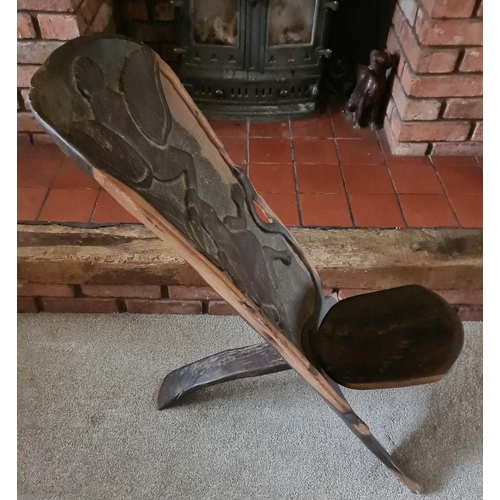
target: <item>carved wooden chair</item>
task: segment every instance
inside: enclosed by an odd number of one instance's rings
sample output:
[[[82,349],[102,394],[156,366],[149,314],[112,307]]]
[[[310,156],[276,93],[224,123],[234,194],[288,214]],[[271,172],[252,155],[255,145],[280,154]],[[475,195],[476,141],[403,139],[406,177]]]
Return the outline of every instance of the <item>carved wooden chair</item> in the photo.
[[[349,405],[337,384],[360,389],[402,386],[437,381],[452,367],[464,343],[462,326],[454,310],[437,295],[419,286],[409,286],[360,296],[337,303],[332,297],[324,298],[317,273],[296,242],[252,186],[243,172],[231,161],[217,137],[169,66],[147,47],[125,38],[94,35],[71,40],[55,51],[33,77],[30,97],[33,113],[65,154],[142,222],[182,256],[264,339],[266,343],[226,351],[175,370],[161,380],[154,396],[156,407],[161,410],[196,388],[245,377],[252,377],[293,368],[326,400],[345,424],[413,493],[421,488],[400,468]]]

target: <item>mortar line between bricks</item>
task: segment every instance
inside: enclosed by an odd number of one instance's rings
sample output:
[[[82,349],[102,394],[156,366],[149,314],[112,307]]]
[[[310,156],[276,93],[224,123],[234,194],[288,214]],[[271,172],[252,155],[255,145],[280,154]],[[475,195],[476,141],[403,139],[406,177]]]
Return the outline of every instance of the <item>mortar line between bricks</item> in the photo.
[[[121,313],[127,312],[127,308],[125,300],[122,298],[116,298],[117,303],[118,307],[118,312]]]
[[[463,60],[465,55],[465,49],[466,48],[462,47],[459,49],[459,53],[453,69],[451,73],[452,74],[459,73],[459,68],[462,63]]]
[[[88,34],[89,30],[94,22],[104,2],[101,2],[98,9],[96,11],[89,22],[88,23],[85,29],[83,34]]]
[[[56,14],[61,15],[59,14],[68,15],[73,15],[77,14],[78,11],[84,2],[86,0],[80,0],[80,1],[77,6],[72,10],[74,11],[55,11],[40,9],[19,9],[18,12],[25,12],[30,14],[36,16],[37,13],[52,14]]]
[[[420,40],[416,32],[416,26],[411,26],[403,12],[402,14],[407,24],[408,24],[413,36],[416,41],[416,45],[421,52],[431,49],[434,50],[444,50],[448,51],[459,48],[459,53],[453,69],[451,72],[443,73],[417,72],[413,67],[400,41],[401,35],[396,33],[396,30],[394,29],[395,36],[397,40],[400,50],[404,56],[404,59],[414,74],[418,76],[438,76],[462,74],[458,69],[465,54],[465,48],[474,47],[482,47],[482,45],[464,45],[460,46],[450,45],[423,45]],[[483,73],[477,72],[482,76]],[[472,74],[467,72],[466,74]]]
[[[35,304],[39,312],[44,312],[43,301],[42,302],[42,297],[38,296],[36,297],[34,297]]]
[[[470,121],[470,129],[465,141],[472,141],[472,137],[474,133],[476,126],[476,124],[478,120],[472,119]]]
[[[32,20],[32,23],[36,33],[37,37],[38,38],[42,38],[41,34],[41,30],[39,24],[37,16],[30,13],[29,13]]]
[[[474,18],[482,19],[482,17],[479,17],[478,14],[479,9],[483,0],[476,0],[475,6],[474,7],[473,12],[471,17]]]
[[[478,24],[482,22],[482,18],[474,17],[475,7],[471,17],[449,18],[435,18],[430,15],[424,7],[422,10],[426,19],[425,22],[426,24],[431,25],[437,22],[448,21],[463,21],[461,22],[473,21],[473,24]],[[408,25],[412,31],[419,46],[437,48],[439,49],[448,48],[448,49],[457,47],[456,45],[452,45],[425,44],[420,40],[420,37],[417,32],[417,22],[412,26],[409,21],[402,9],[398,5],[402,16],[404,20]],[[468,47],[475,47],[478,45],[468,44],[459,44],[458,47],[463,46]],[[420,5],[422,2],[420,0]]]

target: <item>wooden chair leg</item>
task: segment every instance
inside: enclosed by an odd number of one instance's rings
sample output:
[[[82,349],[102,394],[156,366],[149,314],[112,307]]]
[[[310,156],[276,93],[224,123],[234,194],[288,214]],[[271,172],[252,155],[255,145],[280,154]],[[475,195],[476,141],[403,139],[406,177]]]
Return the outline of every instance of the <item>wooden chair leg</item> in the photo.
[[[369,428],[358,416],[352,409],[344,412],[341,412],[332,405],[330,405],[335,412],[348,427],[377,458],[413,493],[418,494],[422,493],[421,485],[412,480],[394,460],[384,447],[383,447],[371,433]],[[323,372],[323,374],[330,385],[344,401],[348,404],[338,385]]]
[[[238,379],[253,377],[274,373],[290,369],[288,364],[270,344],[264,343],[235,349],[227,350],[184,366],[171,372],[159,382],[153,398],[156,408],[160,410],[172,405],[182,396],[196,389]]]
[[[196,389],[238,379],[253,377],[274,373],[290,369],[288,364],[271,345],[266,343],[224,351],[184,366],[171,372],[165,377],[159,380],[153,399],[156,408],[160,410],[172,405],[183,395]],[[319,319],[318,325],[331,307],[335,304],[336,300],[332,297],[325,297]]]

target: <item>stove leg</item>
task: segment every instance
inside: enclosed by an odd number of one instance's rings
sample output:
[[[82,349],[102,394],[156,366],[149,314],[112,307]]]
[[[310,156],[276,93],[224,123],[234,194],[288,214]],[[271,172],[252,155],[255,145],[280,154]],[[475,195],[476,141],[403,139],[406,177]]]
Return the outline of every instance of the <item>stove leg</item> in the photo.
[[[184,395],[196,389],[213,385],[233,380],[264,375],[290,369],[289,365],[270,344],[265,343],[224,351],[179,368],[171,372],[164,378],[159,381],[158,386],[153,397],[155,407],[160,410],[172,405]]]

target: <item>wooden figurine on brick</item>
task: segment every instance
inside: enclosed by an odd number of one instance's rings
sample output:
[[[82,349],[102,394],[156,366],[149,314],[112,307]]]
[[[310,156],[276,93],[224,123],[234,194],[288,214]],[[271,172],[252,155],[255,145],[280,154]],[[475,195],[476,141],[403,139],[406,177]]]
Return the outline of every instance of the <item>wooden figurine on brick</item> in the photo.
[[[386,74],[388,69],[395,67],[397,63],[397,57],[385,51],[373,50],[370,55],[370,63],[364,75],[357,84],[346,105],[345,112],[352,113],[354,126],[356,128],[364,127],[368,125],[373,129],[378,128],[378,121],[380,113],[381,105],[384,101],[387,84],[387,79]]]

